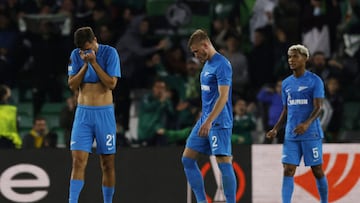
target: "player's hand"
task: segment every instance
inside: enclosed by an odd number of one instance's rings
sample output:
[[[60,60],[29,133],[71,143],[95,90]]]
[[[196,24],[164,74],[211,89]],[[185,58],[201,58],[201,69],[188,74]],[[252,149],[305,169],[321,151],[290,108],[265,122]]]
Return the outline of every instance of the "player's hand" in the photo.
[[[92,63],[96,62],[96,58],[95,51],[91,50],[87,52],[86,51],[86,55],[85,53],[87,60],[91,63]]]
[[[212,122],[206,121],[205,121],[200,128],[198,134],[200,137],[204,137],[208,136],[209,132],[211,128]]]
[[[266,133],[266,137],[268,138],[272,138],[276,137],[277,133],[277,130],[273,129],[271,130]]]
[[[307,129],[308,129],[309,125],[310,124],[305,123],[300,123],[294,130],[294,132],[296,135],[300,135],[304,134]]]
[[[92,50],[80,50],[79,54],[80,54],[81,59],[85,61],[85,62],[89,62],[92,63],[96,61],[96,56],[94,51]]]

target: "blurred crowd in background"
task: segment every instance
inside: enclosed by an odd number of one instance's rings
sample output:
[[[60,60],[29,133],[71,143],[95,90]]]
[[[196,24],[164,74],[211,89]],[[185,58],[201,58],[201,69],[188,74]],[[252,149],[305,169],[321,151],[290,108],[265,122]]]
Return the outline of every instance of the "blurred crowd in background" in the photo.
[[[287,48],[293,44],[303,44],[308,47],[311,55],[307,68],[321,77],[324,81],[326,94],[321,121],[326,135],[325,142],[360,142],[360,0],[185,0],[181,1],[167,0],[102,0],[0,0],[0,63],[1,105],[11,104],[17,108],[17,132],[21,140],[17,140],[17,148],[67,147],[75,108],[77,92],[70,92],[67,83],[67,67],[71,50],[74,49],[73,38],[73,31],[82,26],[91,26],[95,32],[99,43],[110,45],[116,48],[120,57],[122,75],[114,91],[114,101],[118,132],[118,146],[144,146],[183,145],[194,122],[201,112],[200,101],[199,75],[202,65],[189,51],[187,44],[188,37],[197,27],[207,30],[215,48],[230,60],[233,70],[233,91],[234,119],[233,144],[283,143],[283,132],[274,140],[265,139],[264,132],[272,128],[278,118],[282,108],[281,97],[281,80],[291,73],[287,63]],[[7,137],[1,135],[5,133],[4,126],[0,125],[0,141]],[[0,147],[6,148],[7,143],[2,143]],[[0,113],[3,119],[6,113]]]

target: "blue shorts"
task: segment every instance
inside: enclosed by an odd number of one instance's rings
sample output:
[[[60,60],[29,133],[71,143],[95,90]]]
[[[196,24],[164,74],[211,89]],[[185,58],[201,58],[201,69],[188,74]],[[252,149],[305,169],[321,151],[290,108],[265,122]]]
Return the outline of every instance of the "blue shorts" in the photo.
[[[199,137],[198,132],[200,127],[200,123],[199,120],[193,128],[188,138],[187,137],[186,147],[201,153],[209,155],[221,155],[230,156],[232,155],[231,144],[231,140],[232,130],[231,128],[221,129],[210,129],[209,136],[203,137]]]
[[[103,106],[88,106],[78,105],[76,111],[72,131],[71,135],[70,150],[78,150],[85,151],[91,153],[94,139],[96,140],[96,153],[101,154],[114,154],[116,151],[116,123],[115,118],[114,109],[113,105]]]
[[[282,159],[282,163],[286,164],[290,164],[298,166],[299,166],[300,161],[303,156],[305,166],[314,166],[322,164],[323,160],[322,158],[323,154],[322,149],[322,141],[323,140],[319,139],[317,140],[313,140],[293,141],[285,140],[283,146]]]

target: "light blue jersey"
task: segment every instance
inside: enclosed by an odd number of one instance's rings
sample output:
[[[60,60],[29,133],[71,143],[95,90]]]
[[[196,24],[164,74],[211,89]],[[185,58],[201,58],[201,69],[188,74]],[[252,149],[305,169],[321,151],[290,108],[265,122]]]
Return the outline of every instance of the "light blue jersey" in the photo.
[[[216,119],[212,122],[212,128],[216,129],[225,128],[232,128],[233,123],[232,100],[231,96],[232,74],[232,70],[230,62],[226,58],[217,52],[212,58],[205,63],[200,76],[201,89],[202,99],[202,115],[200,119],[201,124],[206,120],[213,108],[219,96],[218,86],[230,86],[229,93],[229,97],[226,104],[221,112]]]
[[[113,154],[116,150],[116,124],[113,105],[99,106],[91,106],[77,105],[71,136],[70,150],[80,150],[88,152],[91,152],[93,140],[96,139],[97,145],[97,153],[102,154]],[[98,50],[96,54],[96,60],[100,67],[111,77],[121,77],[120,66],[120,60],[116,49],[107,45],[103,45],[99,44]],[[68,68],[68,75],[71,76],[77,74],[85,63],[80,57],[80,49],[78,48],[72,51]],[[101,81],[90,63],[88,63],[88,68],[85,74],[82,83],[96,83]]]
[[[117,52],[116,49],[110,46],[106,45],[99,44],[98,50],[96,54],[96,60],[97,62],[104,70],[110,77],[121,77],[120,64],[120,60]],[[77,74],[80,70],[83,65],[84,65],[84,61],[80,58],[80,49],[78,48],[73,50],[70,56],[70,59],[68,67],[68,75],[71,76]],[[88,69],[83,79],[84,84],[85,83],[94,83],[99,82],[99,78],[96,73],[91,64],[89,62],[88,67]]]
[[[308,71],[306,71],[301,77],[297,78],[293,75],[290,76],[285,79],[282,84],[282,101],[284,106],[287,106],[288,111],[287,116],[287,120],[285,138],[287,140],[311,140],[320,139],[324,137],[321,127],[319,118],[315,119],[310,125],[308,129],[303,135],[297,135],[293,132],[297,125],[303,122],[309,118],[312,111],[314,107],[313,100],[316,98],[324,98],[324,85],[320,77],[315,74]]]
[[[201,88],[202,92],[202,115],[192,130],[187,140],[186,147],[204,154],[222,155],[231,156],[231,140],[233,120],[231,97],[232,71],[230,62],[223,56],[217,53],[210,59],[206,62],[200,75]],[[220,85],[230,86],[229,91],[229,97],[227,102],[223,109],[216,119],[212,122],[212,126],[208,136],[206,137],[200,137],[198,133],[201,126],[211,112],[219,96],[218,86],[222,86]]]

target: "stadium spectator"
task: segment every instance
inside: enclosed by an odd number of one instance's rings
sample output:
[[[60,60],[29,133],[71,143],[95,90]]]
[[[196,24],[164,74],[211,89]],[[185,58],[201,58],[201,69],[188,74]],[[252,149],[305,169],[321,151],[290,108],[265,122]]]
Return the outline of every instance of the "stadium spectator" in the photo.
[[[344,66],[334,60],[327,60],[327,59],[324,53],[320,51],[317,51],[312,54],[308,65],[308,69],[316,74],[324,81],[330,77],[335,77],[339,79],[340,80],[345,82],[346,78],[344,78],[345,74],[344,73]]]
[[[288,38],[287,41],[291,44],[295,43],[299,43],[301,39],[300,36],[300,14],[301,10],[300,5],[298,1],[288,0],[279,0],[277,4],[274,8],[273,11],[274,25],[275,29],[281,29]]]
[[[200,94],[201,96],[199,78],[201,70],[201,64],[199,60],[194,57],[187,58],[186,67],[187,74],[184,76],[182,81],[178,81],[176,85],[179,93],[179,100],[176,104],[176,113],[177,119],[175,129],[181,129],[186,127],[193,126],[194,120],[197,116],[197,115],[200,110]]]
[[[156,45],[147,45],[148,42],[146,38],[150,31],[150,24],[148,20],[145,15],[141,15],[136,17],[132,20],[125,33],[117,40],[116,47],[118,54],[122,56],[121,61],[122,66],[124,67],[123,72],[124,77],[129,84],[130,88],[143,88],[140,83],[144,77],[146,77],[143,73],[143,69],[146,56],[155,52],[165,49],[168,45],[168,40],[163,40],[159,41]]]
[[[23,136],[23,148],[26,149],[33,149],[52,148],[56,148],[57,144],[57,134],[48,130],[46,119],[42,117],[36,117],[34,120],[32,129],[27,133]]]
[[[9,105],[9,100],[11,96],[11,90],[8,86],[4,85],[0,85],[0,140],[0,148],[5,149],[3,148],[12,149],[17,149],[21,148],[22,142],[21,137],[19,136],[17,124],[17,107],[10,104]]]
[[[325,133],[326,141],[329,142],[339,142],[339,136],[341,128],[343,124],[344,99],[341,93],[341,88],[339,80],[335,77],[329,77],[325,82],[326,97],[330,104],[333,110],[331,118],[329,123],[326,129],[325,128]]]
[[[262,27],[255,30],[254,35],[254,44],[253,48],[248,55],[249,71],[249,75],[251,83],[250,84],[250,88],[247,94],[251,94],[249,97],[250,100],[255,100],[256,96],[256,93],[263,85],[268,84],[275,82],[274,73],[274,62],[275,60],[273,56],[272,33],[272,27],[268,26],[266,27]]]
[[[163,136],[158,136],[157,132],[158,129],[167,127],[167,122],[171,121],[169,116],[174,114],[173,106],[170,99],[170,95],[167,89],[166,83],[162,79],[158,79],[154,81],[151,93],[144,95],[139,106],[139,119],[137,128],[138,130],[138,143],[144,146],[156,146],[165,145],[166,141]]]
[[[233,120],[233,129],[231,138],[233,144],[248,144],[248,145],[252,144],[252,132],[255,130],[256,126],[256,122],[254,116],[250,113],[247,112],[247,103],[244,99],[239,99],[235,101],[233,109],[234,113]]]
[[[246,57],[242,52],[240,49],[240,42],[239,40],[241,36],[235,31],[229,31],[225,36],[225,46],[223,50],[224,57],[225,55],[232,65],[232,72],[233,70],[232,81],[233,88],[232,90],[233,98],[234,100],[242,97],[245,97],[245,91],[247,86],[249,82],[249,71],[248,62]]]
[[[278,80],[274,85],[275,86],[265,86],[258,92],[257,97],[257,101],[260,102],[264,110],[264,115],[262,115],[266,118],[263,118],[265,125],[265,130],[267,131],[272,129],[278,120],[281,114],[283,107],[283,106],[281,98],[281,90],[282,80]],[[284,140],[285,128],[282,128],[278,130],[278,132],[276,142],[279,143],[283,143]],[[268,138],[266,137],[264,141],[265,144],[269,144],[273,142],[273,138]]]

